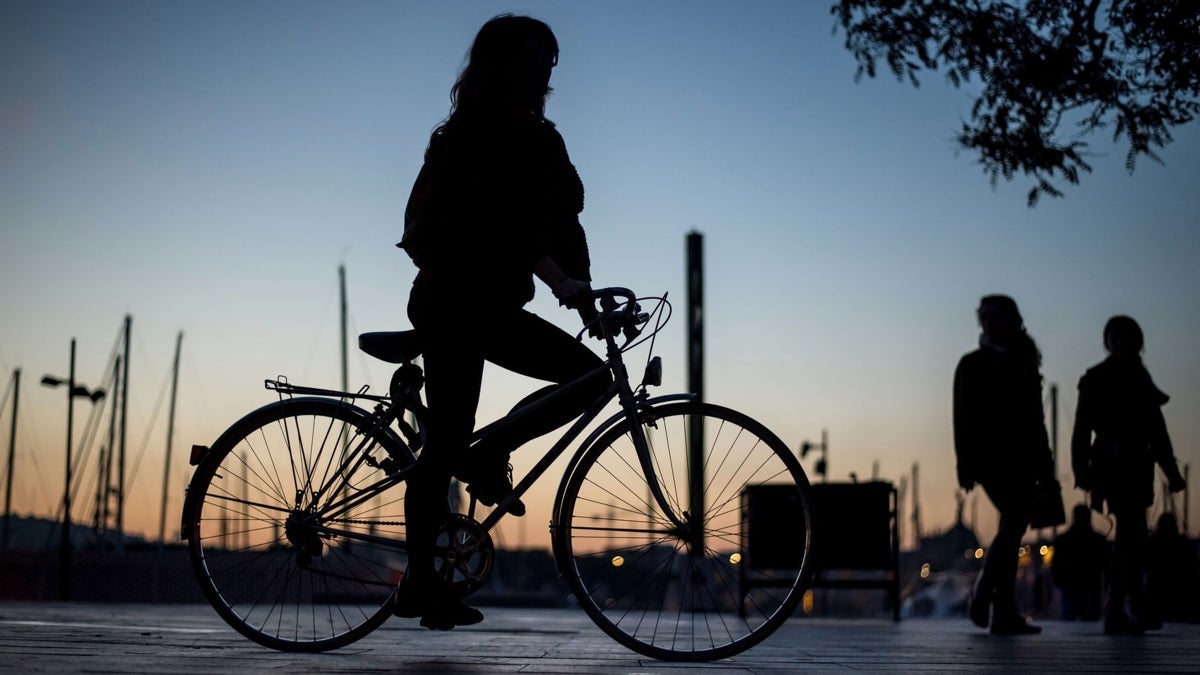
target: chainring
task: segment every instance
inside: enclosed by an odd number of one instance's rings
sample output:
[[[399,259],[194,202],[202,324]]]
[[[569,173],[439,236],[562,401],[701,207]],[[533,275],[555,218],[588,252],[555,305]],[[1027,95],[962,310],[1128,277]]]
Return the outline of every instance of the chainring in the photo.
[[[486,581],[492,570],[495,554],[493,543],[487,531],[476,521],[462,514],[451,514],[447,522],[439,531],[434,553],[436,571],[454,590],[461,598],[478,590]]]

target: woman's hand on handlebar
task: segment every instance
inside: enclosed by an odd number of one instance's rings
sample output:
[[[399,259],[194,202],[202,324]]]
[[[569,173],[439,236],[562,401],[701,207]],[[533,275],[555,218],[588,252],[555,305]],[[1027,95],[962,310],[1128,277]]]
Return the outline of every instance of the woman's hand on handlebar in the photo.
[[[599,314],[594,305],[592,290],[589,283],[567,278],[561,283],[551,288],[561,305],[578,311],[582,323],[587,327],[588,333],[591,337],[600,338],[603,334],[598,318]]]
[[[580,281],[566,276],[551,286],[551,290],[561,306],[571,309],[579,309],[585,306],[591,306],[592,290],[589,283]]]
[[[570,277],[564,273],[554,260],[547,256],[542,258],[535,264],[534,272],[550,289],[561,305],[571,309],[576,309],[586,304],[591,304],[592,294],[590,284]]]

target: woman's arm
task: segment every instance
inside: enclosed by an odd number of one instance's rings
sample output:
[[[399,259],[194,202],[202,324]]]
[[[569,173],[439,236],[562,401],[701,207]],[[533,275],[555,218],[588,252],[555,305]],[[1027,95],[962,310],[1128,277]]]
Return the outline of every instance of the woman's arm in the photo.
[[[1071,441],[1071,461],[1076,487],[1088,491],[1094,487],[1090,468],[1090,460],[1092,440],[1092,406],[1091,395],[1085,386],[1085,381],[1081,380],[1078,390],[1079,391]]]
[[[590,285],[586,282],[573,279],[563,272],[556,262],[548,256],[544,256],[535,264],[534,271],[535,275],[549,287],[561,305],[574,309],[590,298]]]
[[[953,413],[953,431],[956,459],[957,478],[961,488],[968,491],[973,488],[977,478],[977,454],[979,450],[975,438],[978,426],[973,413],[975,398],[971,368],[968,357],[964,357],[959,363],[954,374],[952,403]]]
[[[1150,417],[1150,448],[1155,460],[1160,466],[1168,479],[1168,489],[1172,492],[1178,492],[1186,488],[1186,482],[1179,470],[1177,462],[1161,408],[1155,405]]]

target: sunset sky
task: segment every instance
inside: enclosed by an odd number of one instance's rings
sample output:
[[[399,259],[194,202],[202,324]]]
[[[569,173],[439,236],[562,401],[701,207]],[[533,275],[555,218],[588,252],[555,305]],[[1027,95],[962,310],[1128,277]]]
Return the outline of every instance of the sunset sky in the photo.
[[[273,399],[261,381],[279,375],[313,386],[339,386],[338,266],[346,265],[351,332],[404,329],[412,263],[398,248],[403,209],[431,130],[449,111],[449,90],[479,25],[501,11],[532,14],[553,27],[562,48],[546,115],[557,123],[588,192],[583,222],[589,234],[596,285],[626,285],[645,295],[671,294],[677,314],[656,343],[667,370],[662,393],[684,389],[684,241],[690,230],[705,235],[708,399],[756,416],[794,448],[828,430],[831,480],[878,476],[897,482],[919,462],[923,527],[928,533],[954,522],[955,489],[949,389],[956,361],[978,341],[974,310],[981,294],[1012,294],[1043,353],[1045,381],[1059,386],[1060,478],[1072,486],[1067,455],[1078,377],[1103,356],[1101,327],[1112,314],[1132,314],[1146,331],[1146,364],[1171,401],[1164,411],[1181,461],[1200,469],[1200,124],[1178,129],[1160,164],[1141,159],[1133,176],[1125,171],[1124,150],[1105,137],[1091,137],[1093,171],[1061,198],[1025,207],[1026,181],[991,185],[970,154],[957,150],[952,135],[969,112],[971,96],[928,74],[919,90],[886,77],[854,83],[855,67],[825,2],[413,2],[217,1],[198,2],[6,0],[0,7],[0,371],[7,392],[14,368],[22,371],[13,501],[16,513],[50,516],[62,495],[66,394],[37,384],[43,374],[67,375],[69,340],[78,339],[78,380],[99,385],[125,314],[133,315],[128,463],[141,458],[127,498],[128,523],[136,532],[157,533],[166,437],[166,392],[177,332],[184,331],[167,535],[175,531],[191,443],[208,443],[242,414]],[[537,384],[489,370],[479,420],[494,419]],[[508,545],[544,543],[552,480],[520,522],[506,524],[499,538]],[[386,390],[390,368],[355,351],[350,358],[350,386]],[[577,324],[541,290],[531,309],[574,332]],[[990,538],[995,513],[980,495],[978,530]],[[12,418],[10,392],[0,413],[4,455]],[[518,473],[535,458],[533,448],[514,458]],[[79,402],[75,429],[82,429],[89,405]],[[1190,534],[1200,529],[1193,497]]]

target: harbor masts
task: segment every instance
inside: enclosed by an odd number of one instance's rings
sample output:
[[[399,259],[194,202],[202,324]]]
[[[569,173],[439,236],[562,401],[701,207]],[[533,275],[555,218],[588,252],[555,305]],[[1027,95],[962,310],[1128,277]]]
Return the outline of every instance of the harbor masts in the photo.
[[[118,476],[115,529],[118,546],[122,546],[124,539],[124,506],[127,492],[125,483],[126,473],[126,440],[130,347],[132,315],[125,315],[123,336],[124,354],[119,392],[120,396],[120,433],[118,457]]]
[[[6,494],[2,537],[0,545],[0,550],[7,551],[9,544],[13,475],[15,452],[15,443],[19,395],[20,369],[15,369],[13,375],[13,401],[9,448],[6,479]]]
[[[165,455],[160,524],[158,535],[159,546],[163,546],[165,533],[165,526],[167,515],[167,505],[169,489],[170,469],[175,416],[180,355],[183,332],[180,331],[177,336],[173,370],[171,394]]]

